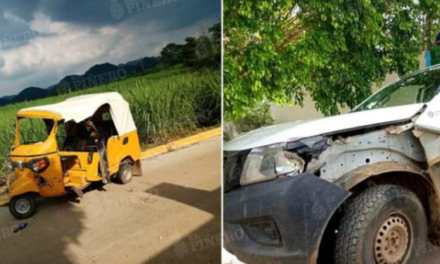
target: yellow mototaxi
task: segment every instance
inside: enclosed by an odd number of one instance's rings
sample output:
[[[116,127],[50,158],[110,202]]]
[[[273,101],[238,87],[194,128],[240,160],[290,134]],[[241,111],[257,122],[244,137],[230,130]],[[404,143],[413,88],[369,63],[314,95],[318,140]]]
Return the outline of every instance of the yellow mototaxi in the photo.
[[[142,175],[140,160],[140,146],[137,130],[128,104],[120,94],[116,92],[109,93],[91,94],[71,98],[59,103],[22,109],[18,112],[15,125],[15,140],[11,149],[8,163],[9,167],[15,173],[16,178],[9,190],[10,201],[9,208],[12,215],[18,219],[25,219],[34,215],[36,208],[36,197],[57,197],[73,192],[82,197],[84,189],[94,182],[109,183],[113,181],[123,184],[129,183],[134,175]]]

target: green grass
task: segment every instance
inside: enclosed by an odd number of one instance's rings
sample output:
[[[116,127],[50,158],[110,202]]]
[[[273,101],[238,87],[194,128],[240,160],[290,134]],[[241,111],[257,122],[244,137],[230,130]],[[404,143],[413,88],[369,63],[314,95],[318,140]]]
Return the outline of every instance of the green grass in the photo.
[[[8,105],[0,108],[0,157],[0,172],[14,140],[14,132],[11,126],[15,121],[16,114],[20,109],[28,107],[56,103],[77,95],[115,91],[119,92],[129,103],[138,131],[142,145],[165,143],[171,139],[186,136],[204,127],[214,126],[220,124],[221,114],[221,82],[220,71],[208,70],[194,72],[183,68],[176,68],[153,73],[144,76],[132,78],[80,91],[34,101]],[[41,126],[28,125],[26,130],[27,140],[32,141],[32,135],[41,135]]]

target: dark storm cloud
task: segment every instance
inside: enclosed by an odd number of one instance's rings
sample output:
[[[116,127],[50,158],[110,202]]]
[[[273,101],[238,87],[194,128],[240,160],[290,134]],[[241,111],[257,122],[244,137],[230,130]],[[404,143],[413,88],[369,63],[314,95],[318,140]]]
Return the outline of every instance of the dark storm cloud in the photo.
[[[42,37],[46,35],[44,33],[33,31],[28,24],[35,18],[36,13],[43,14],[48,17],[53,21],[63,22],[82,27],[86,27],[91,29],[106,26],[114,26],[120,24],[130,25],[134,26],[151,23],[155,24],[155,29],[164,31],[184,28],[193,24],[200,20],[209,18],[220,19],[221,2],[216,0],[99,0],[95,1],[85,0],[58,0],[54,1],[46,0],[13,0],[0,2],[0,49],[5,49],[12,48],[24,45],[32,39],[38,36]]]
[[[0,0],[0,97],[4,95],[16,94],[28,86],[46,87],[55,83],[65,76],[71,74],[82,74],[93,65],[108,62],[116,64],[146,56],[158,56],[162,48],[169,43],[183,43],[186,36],[196,36],[206,32],[207,28],[221,19],[221,0]]]
[[[16,17],[11,16],[11,14],[5,13],[4,9],[0,9],[0,50],[12,48],[21,46],[26,44],[33,38],[40,34],[37,32],[31,30],[28,24]]]
[[[14,14],[7,9],[1,7],[1,4],[0,6],[0,36],[2,35],[6,35],[27,30],[29,30],[29,26],[24,22],[26,21],[20,21],[19,17],[15,18],[11,15]]]
[[[130,5],[130,0],[125,3],[127,17],[131,16],[135,17],[127,22],[131,24],[140,23],[154,23],[162,30],[172,30],[189,26],[203,19],[210,18],[214,20],[220,21],[220,13],[221,5],[220,1],[212,0],[162,0],[164,5],[160,6],[142,9],[144,6],[140,4],[138,5]],[[159,4],[162,1],[157,0]],[[154,3],[154,0],[149,2]],[[136,3],[137,0],[132,1]]]
[[[155,23],[159,25],[162,30],[169,30],[186,27],[206,17],[215,16],[219,19],[220,1],[214,0],[106,0],[98,1],[82,0],[78,1],[60,0],[49,4],[45,4],[40,7],[43,13],[47,15],[54,20],[92,27],[96,27],[108,25],[114,25],[128,20],[129,21],[136,19],[137,23]]]
[[[42,1],[36,0],[5,0],[0,2],[0,9],[2,9],[9,12],[25,21],[31,21],[33,18],[34,13],[38,8],[38,7]]]
[[[129,19],[133,16],[141,16],[144,22],[150,22],[161,21],[170,28],[185,27],[199,20],[208,16],[217,16],[220,20],[219,13],[221,2],[216,0],[92,0],[58,0],[54,1],[44,0],[12,0],[0,3],[0,7],[10,12],[16,16],[28,22],[32,20],[35,12],[40,12],[50,17],[53,21],[57,21],[93,27],[98,27],[108,25],[114,25]]]

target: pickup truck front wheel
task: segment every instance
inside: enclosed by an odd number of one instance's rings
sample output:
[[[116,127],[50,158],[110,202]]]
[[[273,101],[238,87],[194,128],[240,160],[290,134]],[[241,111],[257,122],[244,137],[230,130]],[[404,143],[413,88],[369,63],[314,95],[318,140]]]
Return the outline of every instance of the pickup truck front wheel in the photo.
[[[343,214],[336,237],[335,262],[339,264],[365,264],[369,263],[384,264],[403,264],[414,263],[421,247],[427,240],[427,223],[424,209],[421,203],[415,194],[409,190],[400,186],[388,185],[377,185],[366,190],[347,203],[346,211]]]

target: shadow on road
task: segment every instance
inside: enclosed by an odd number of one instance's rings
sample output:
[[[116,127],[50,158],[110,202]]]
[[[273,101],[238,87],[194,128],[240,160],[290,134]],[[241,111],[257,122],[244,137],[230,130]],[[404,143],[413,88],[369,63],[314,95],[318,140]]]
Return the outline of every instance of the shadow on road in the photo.
[[[162,183],[146,191],[146,192],[179,202],[185,204],[212,214],[214,218],[189,234],[162,251],[157,255],[145,262],[145,264],[182,263],[221,263],[221,189],[218,188],[213,191],[208,191],[167,183]],[[170,212],[170,217],[174,217],[171,215],[175,212]]]
[[[37,199],[38,210],[33,218],[24,220],[16,220],[9,212],[7,205],[0,208],[0,255],[2,264],[19,263],[37,264],[46,263],[76,263],[68,254],[68,246],[78,244],[78,239],[84,227],[83,222],[84,214],[70,203],[75,200],[74,196],[68,195],[62,197],[47,199]],[[13,235],[12,229],[19,224],[24,222],[28,223],[27,228]],[[54,212],[62,209],[62,214]]]
[[[418,245],[416,245],[416,249],[420,250],[419,256],[416,264],[435,264],[440,263],[440,247],[437,246],[432,243],[428,242]]]

